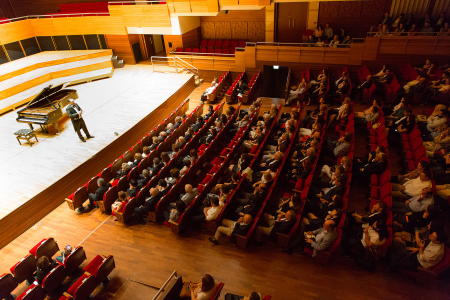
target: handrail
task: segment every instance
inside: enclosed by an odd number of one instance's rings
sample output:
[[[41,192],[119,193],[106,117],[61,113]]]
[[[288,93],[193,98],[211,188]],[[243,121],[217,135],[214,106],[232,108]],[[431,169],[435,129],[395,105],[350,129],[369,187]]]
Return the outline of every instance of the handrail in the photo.
[[[191,54],[189,55],[208,56],[220,56],[228,57],[232,57],[236,56],[233,54],[229,54],[209,53],[185,52],[180,52],[174,51],[169,53],[172,55],[180,54],[184,55]]]
[[[165,1],[154,1],[156,0],[148,1],[140,0],[136,0],[134,1],[108,1],[108,5],[119,5],[119,4],[123,6],[125,4],[137,4],[141,3],[160,4],[160,2],[167,2]]]
[[[369,31],[368,33],[367,31],[367,36],[373,37],[390,36],[404,37],[407,36],[446,36],[450,37],[449,33],[441,32],[418,32],[420,31],[414,32],[410,32],[396,33],[393,31],[384,32],[380,34],[379,35],[380,31]]]
[[[29,19],[51,18],[57,17],[61,17],[66,16],[66,17],[73,16],[80,16],[89,15],[87,16],[96,15],[94,16],[103,15],[108,15],[111,13],[107,12],[87,13],[81,12],[79,13],[59,13],[43,15],[32,15],[24,16],[2,20],[0,20],[0,23],[14,22],[17,21]]]
[[[190,64],[182,59],[178,57],[175,57],[177,62],[185,69],[189,71],[194,74],[194,75],[199,76],[199,74],[198,69],[194,66]],[[186,67],[187,65],[187,69]]]
[[[332,45],[328,44],[318,45],[315,43],[289,43],[271,42],[255,42],[256,46],[260,45],[264,45],[271,46],[271,45],[276,46],[290,46],[309,47],[317,47],[324,48],[322,47],[329,48],[349,48],[350,46],[350,44],[342,44]]]
[[[157,299],[159,295],[163,292],[165,287],[169,284],[170,280],[172,280],[173,277],[178,278],[177,273],[177,271],[175,270],[168,279],[159,290],[156,294],[152,300],[153,300]]]

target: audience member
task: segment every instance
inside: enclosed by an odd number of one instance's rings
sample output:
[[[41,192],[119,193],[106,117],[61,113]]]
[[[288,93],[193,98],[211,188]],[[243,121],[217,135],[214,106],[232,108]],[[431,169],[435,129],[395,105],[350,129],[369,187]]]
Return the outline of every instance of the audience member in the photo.
[[[407,181],[403,184],[391,183],[392,189],[391,194],[394,200],[406,200],[410,197],[418,196],[422,193],[422,189],[426,187],[432,187],[430,179],[430,173],[427,171],[423,171],[417,178]]]
[[[281,233],[288,234],[295,224],[296,220],[296,215],[293,210],[289,210],[285,215],[278,214],[277,220],[267,220],[269,227],[257,226],[255,235],[256,245],[262,246],[262,239],[263,235],[269,236],[272,241],[276,239],[277,233]]]
[[[98,180],[97,178],[97,183],[98,187],[95,193],[90,193],[88,194],[89,204],[87,208],[81,205],[78,209],[77,207],[77,212],[78,214],[82,214],[85,210],[89,210],[94,208],[94,206],[98,208],[98,204],[94,202],[103,201],[103,197],[107,190],[112,186],[111,183],[105,183],[105,181],[103,178],[99,178]]]
[[[236,243],[236,235],[240,235],[245,236],[252,225],[253,218],[250,214],[246,214],[241,217],[236,221],[225,219],[222,220],[222,226],[219,226],[216,230],[214,237],[209,237],[209,241],[217,245],[218,245],[222,234],[229,236],[232,243]]]
[[[198,284],[195,284],[191,282],[189,286],[191,293],[191,299],[194,300],[207,300],[209,299],[215,294],[216,290],[216,285],[212,276],[208,274],[207,274],[202,278],[202,282]]]
[[[306,92],[306,88],[307,84],[306,79],[304,76],[299,84],[296,90],[291,90],[289,93],[288,98],[284,106],[288,106],[292,104],[290,103],[297,103],[297,101],[298,97]]]
[[[185,212],[186,208],[186,204],[185,202],[181,200],[177,200],[174,205],[175,207],[170,210],[170,212],[166,210],[163,212],[165,219],[168,223],[170,221],[174,222],[177,222],[181,215],[182,214]]]
[[[362,98],[361,94],[362,95],[365,89],[369,90],[373,83],[372,75],[368,75],[365,81],[363,82],[355,88],[352,88],[351,93],[351,97],[355,99],[357,95]]]

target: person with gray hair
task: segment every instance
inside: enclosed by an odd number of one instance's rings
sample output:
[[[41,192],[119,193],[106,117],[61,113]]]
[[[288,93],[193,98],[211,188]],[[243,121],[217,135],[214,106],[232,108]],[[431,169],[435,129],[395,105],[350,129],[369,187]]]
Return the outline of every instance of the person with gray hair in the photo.
[[[182,124],[181,117],[182,116],[177,116],[175,119],[175,124],[173,126],[174,129],[176,129]]]
[[[111,187],[111,183],[106,183],[105,185],[105,181],[103,178],[99,178],[98,180],[97,178],[97,183],[98,187],[95,193],[90,193],[88,194],[89,204],[87,208],[86,208],[82,205],[78,207],[76,211],[78,214],[82,214],[85,210],[93,209],[94,207],[98,208],[98,204],[94,203],[101,200],[103,200],[103,197],[107,190]]]
[[[165,131],[161,131],[159,134],[159,137],[158,138],[160,143],[164,141],[166,139],[167,133]]]
[[[174,125],[172,123],[168,123],[166,127],[166,135],[170,135],[174,130]]]

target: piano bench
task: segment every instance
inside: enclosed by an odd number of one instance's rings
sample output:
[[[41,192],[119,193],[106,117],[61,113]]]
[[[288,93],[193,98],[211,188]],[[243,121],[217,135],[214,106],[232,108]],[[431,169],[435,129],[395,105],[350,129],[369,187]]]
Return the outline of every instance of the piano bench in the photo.
[[[17,139],[20,145],[21,145],[21,143],[20,139],[26,139],[30,145],[31,147],[32,145],[32,141],[31,143],[30,138],[35,138],[38,143],[38,140],[34,132],[34,130],[30,129],[21,129],[13,133],[16,135],[16,139]]]

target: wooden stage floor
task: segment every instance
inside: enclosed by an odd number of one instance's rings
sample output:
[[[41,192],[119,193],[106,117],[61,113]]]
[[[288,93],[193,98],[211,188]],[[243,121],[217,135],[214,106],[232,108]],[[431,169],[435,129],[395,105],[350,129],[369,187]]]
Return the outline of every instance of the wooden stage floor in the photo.
[[[65,115],[60,121],[61,135],[55,135],[53,125],[50,129],[50,134],[43,134],[39,128],[38,143],[19,145],[13,133],[22,128],[28,128],[27,124],[15,122],[18,114],[14,111],[0,117],[0,168],[4,170],[0,176],[0,189],[2,193],[0,200],[0,220],[4,217],[86,161],[92,158],[99,151],[117,139],[116,132],[121,135],[156,108],[186,83],[193,76],[185,74],[152,73],[152,66],[126,66],[126,68],[115,70],[114,77],[70,87],[77,90],[79,97],[77,101],[83,110],[83,116],[89,131],[95,138],[84,143],[80,141],[69,118]],[[35,124],[35,129],[40,127]]]

